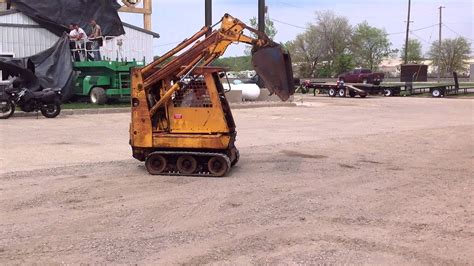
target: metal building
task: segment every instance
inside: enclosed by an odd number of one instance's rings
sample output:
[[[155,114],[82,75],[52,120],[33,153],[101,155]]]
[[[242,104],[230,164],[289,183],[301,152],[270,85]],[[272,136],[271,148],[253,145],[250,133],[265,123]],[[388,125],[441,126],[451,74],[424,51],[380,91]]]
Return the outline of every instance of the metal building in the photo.
[[[0,56],[4,56],[23,57],[30,56],[51,47],[59,38],[19,11],[14,9],[4,11],[0,11]],[[106,58],[113,60],[119,59],[136,60],[140,61],[144,59],[146,63],[153,61],[153,38],[159,38],[159,34],[125,23],[123,23],[124,29],[126,34],[118,37],[106,37],[106,41],[101,48],[101,54]]]

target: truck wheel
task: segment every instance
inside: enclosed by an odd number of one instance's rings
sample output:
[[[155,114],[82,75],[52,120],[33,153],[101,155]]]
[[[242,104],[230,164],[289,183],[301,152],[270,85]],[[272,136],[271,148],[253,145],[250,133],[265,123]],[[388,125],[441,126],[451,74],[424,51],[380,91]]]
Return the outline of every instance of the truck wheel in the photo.
[[[432,96],[433,97],[441,97],[442,95],[442,93],[440,89],[433,89],[432,94],[431,92]]]
[[[328,91],[329,96],[331,97],[335,97],[337,92],[336,93],[336,89],[332,88],[331,87]]]
[[[107,96],[105,90],[101,87],[95,87],[91,90],[90,95],[90,99],[91,103],[96,104],[102,105],[106,103],[107,99]]]
[[[345,97],[346,95],[346,89],[345,88],[343,89],[339,89],[338,92],[338,96],[341,97]]]
[[[349,92],[349,96],[352,98],[356,96],[356,93],[354,91],[350,90]]]
[[[393,95],[393,93],[392,89],[384,89],[384,96],[389,97]]]
[[[367,95],[365,94],[360,94],[358,95],[362,98],[366,98]]]
[[[381,81],[374,81],[374,85],[380,85]]]

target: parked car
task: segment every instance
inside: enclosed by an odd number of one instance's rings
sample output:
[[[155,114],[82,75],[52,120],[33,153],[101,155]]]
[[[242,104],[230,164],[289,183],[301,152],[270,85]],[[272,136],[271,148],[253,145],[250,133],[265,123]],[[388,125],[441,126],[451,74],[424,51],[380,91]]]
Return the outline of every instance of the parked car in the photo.
[[[344,73],[338,76],[339,80],[348,83],[358,83],[371,84],[378,85],[383,81],[384,77],[384,73],[380,72],[372,72],[370,69],[358,68],[346,73]]]

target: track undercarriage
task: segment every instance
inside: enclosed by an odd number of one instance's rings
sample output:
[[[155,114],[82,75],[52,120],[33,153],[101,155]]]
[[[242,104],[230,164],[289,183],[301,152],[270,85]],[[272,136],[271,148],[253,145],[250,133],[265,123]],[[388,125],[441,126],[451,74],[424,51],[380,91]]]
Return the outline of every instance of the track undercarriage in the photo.
[[[237,163],[239,159],[239,152],[235,147],[224,152],[210,151],[180,151],[158,150],[149,152],[146,156],[142,156],[141,159],[145,161],[145,166],[148,172],[153,175],[195,176],[200,176],[221,177],[227,174],[231,167]]]

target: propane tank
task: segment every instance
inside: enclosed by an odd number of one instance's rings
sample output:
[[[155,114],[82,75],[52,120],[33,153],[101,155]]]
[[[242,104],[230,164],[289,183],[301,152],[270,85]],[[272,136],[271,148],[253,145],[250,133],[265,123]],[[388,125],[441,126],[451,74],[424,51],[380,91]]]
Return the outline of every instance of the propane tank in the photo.
[[[237,84],[233,83],[235,84],[230,84],[231,88],[231,90],[238,90],[242,91],[242,96],[243,100],[248,101],[253,101],[257,100],[260,94],[260,88],[255,84],[251,84],[239,83]]]

